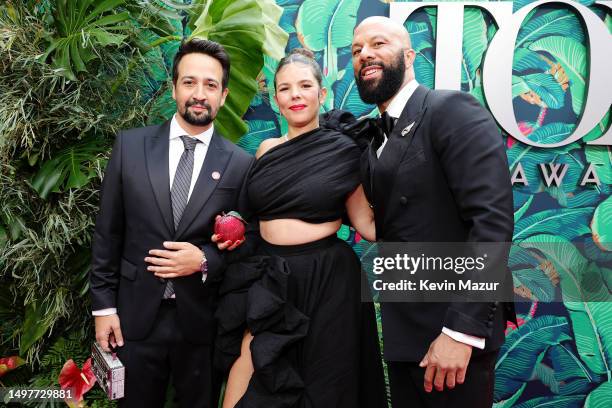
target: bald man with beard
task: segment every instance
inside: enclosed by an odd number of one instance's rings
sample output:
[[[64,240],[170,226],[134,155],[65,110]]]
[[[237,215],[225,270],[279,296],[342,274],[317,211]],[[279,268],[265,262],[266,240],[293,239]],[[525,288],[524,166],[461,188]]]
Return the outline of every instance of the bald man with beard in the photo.
[[[415,55],[408,33],[403,26],[386,17],[369,17],[356,27],[352,46],[353,69],[360,96],[367,103],[376,103],[380,112],[383,131],[375,134],[363,156],[362,181],[367,196],[374,210],[377,241],[396,242],[511,242],[513,230],[513,197],[503,141],[490,114],[469,94],[456,91],[431,90],[417,83],[413,66]],[[513,303],[500,302],[476,302],[414,303],[381,303],[385,361],[388,365],[393,408],[416,407],[491,407],[493,399],[494,366],[498,352],[504,340],[506,320],[516,321]]]

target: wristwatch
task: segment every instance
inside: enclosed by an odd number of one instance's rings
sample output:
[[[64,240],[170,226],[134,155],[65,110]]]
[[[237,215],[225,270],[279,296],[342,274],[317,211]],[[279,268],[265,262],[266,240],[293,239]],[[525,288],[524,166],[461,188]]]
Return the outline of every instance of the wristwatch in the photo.
[[[203,251],[202,253],[202,259],[200,265],[200,271],[202,274],[202,282],[204,283],[206,281],[208,269],[208,263],[205,255]]]

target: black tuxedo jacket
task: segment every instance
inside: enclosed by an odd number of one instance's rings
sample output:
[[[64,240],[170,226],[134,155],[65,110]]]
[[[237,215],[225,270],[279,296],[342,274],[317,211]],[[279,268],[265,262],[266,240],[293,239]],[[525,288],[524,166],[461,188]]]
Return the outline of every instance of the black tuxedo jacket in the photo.
[[[113,307],[118,310],[123,336],[129,340],[144,339],[151,330],[163,296],[165,283],[148,271],[144,260],[150,249],[163,249],[163,241],[185,241],[200,247],[208,258],[208,277],[204,284],[200,272],[174,280],[179,323],[187,339],[198,344],[211,344],[215,334],[214,313],[217,302],[217,290],[225,268],[225,253],[220,253],[210,239],[213,232],[215,216],[224,211],[241,210],[246,200],[243,185],[253,160],[251,156],[216,133],[212,137],[201,171],[177,229],[174,228],[171,202],[169,172],[169,137],[170,121],[162,125],[122,131],[117,137],[102,185],[100,208],[93,239],[90,290],[93,311]],[[221,176],[217,181],[211,176],[216,170]]]
[[[419,86],[409,100],[395,126],[379,158],[376,157],[375,147],[371,145],[364,151],[362,161],[362,178],[366,194],[374,208],[377,239],[382,241],[409,242],[511,242],[513,232],[513,197],[506,155],[501,136],[490,114],[470,94],[453,91],[438,91]],[[503,342],[506,319],[515,320],[513,303],[424,303],[383,303],[381,307],[385,358],[392,361],[420,361],[426,353],[431,342],[440,334],[443,327],[463,333],[485,338],[486,351],[498,349]]]

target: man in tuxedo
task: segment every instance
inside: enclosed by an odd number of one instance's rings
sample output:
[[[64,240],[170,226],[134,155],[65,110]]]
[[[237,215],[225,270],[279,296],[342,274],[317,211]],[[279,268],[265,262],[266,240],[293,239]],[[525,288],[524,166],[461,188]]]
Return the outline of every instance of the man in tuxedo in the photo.
[[[173,95],[178,110],[171,120],[161,125],[128,130],[118,133],[102,186],[100,208],[93,239],[90,287],[97,342],[106,350],[118,345],[118,355],[126,368],[125,397],[119,404],[125,407],[163,407],[169,379],[173,381],[176,399],[181,407],[216,407],[222,378],[214,372],[212,362],[213,340],[215,336],[214,314],[217,303],[219,283],[223,276],[226,255],[218,250],[226,247],[211,242],[215,218],[220,212],[243,208],[244,196],[242,187],[253,158],[218,134],[213,122],[228,93],[229,57],[221,45],[210,41],[194,39],[181,45],[174,60],[173,75]]]
[[[430,90],[416,82],[413,66],[415,56],[408,33],[403,26],[385,17],[369,17],[355,28],[352,49],[354,74],[361,98],[368,103],[376,103],[382,115],[378,122],[383,131],[377,133],[364,153],[362,171],[364,189],[374,212],[377,240],[399,242],[511,242],[513,230],[513,207],[510,177],[502,139],[491,116],[471,95],[462,92]],[[385,358],[388,365],[393,407],[491,407],[493,396],[495,359],[503,342],[506,319],[515,320],[514,304],[501,302],[474,302],[412,303],[383,303],[381,307]]]

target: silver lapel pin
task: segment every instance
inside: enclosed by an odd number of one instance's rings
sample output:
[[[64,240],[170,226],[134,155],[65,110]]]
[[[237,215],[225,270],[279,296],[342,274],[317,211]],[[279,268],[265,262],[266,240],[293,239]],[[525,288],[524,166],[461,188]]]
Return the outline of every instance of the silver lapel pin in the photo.
[[[220,174],[218,171],[213,171],[211,175],[214,180],[219,180],[221,175]]]
[[[415,122],[412,122],[412,123],[405,127],[401,132],[401,136],[403,137],[407,135],[413,127],[415,124]]]

